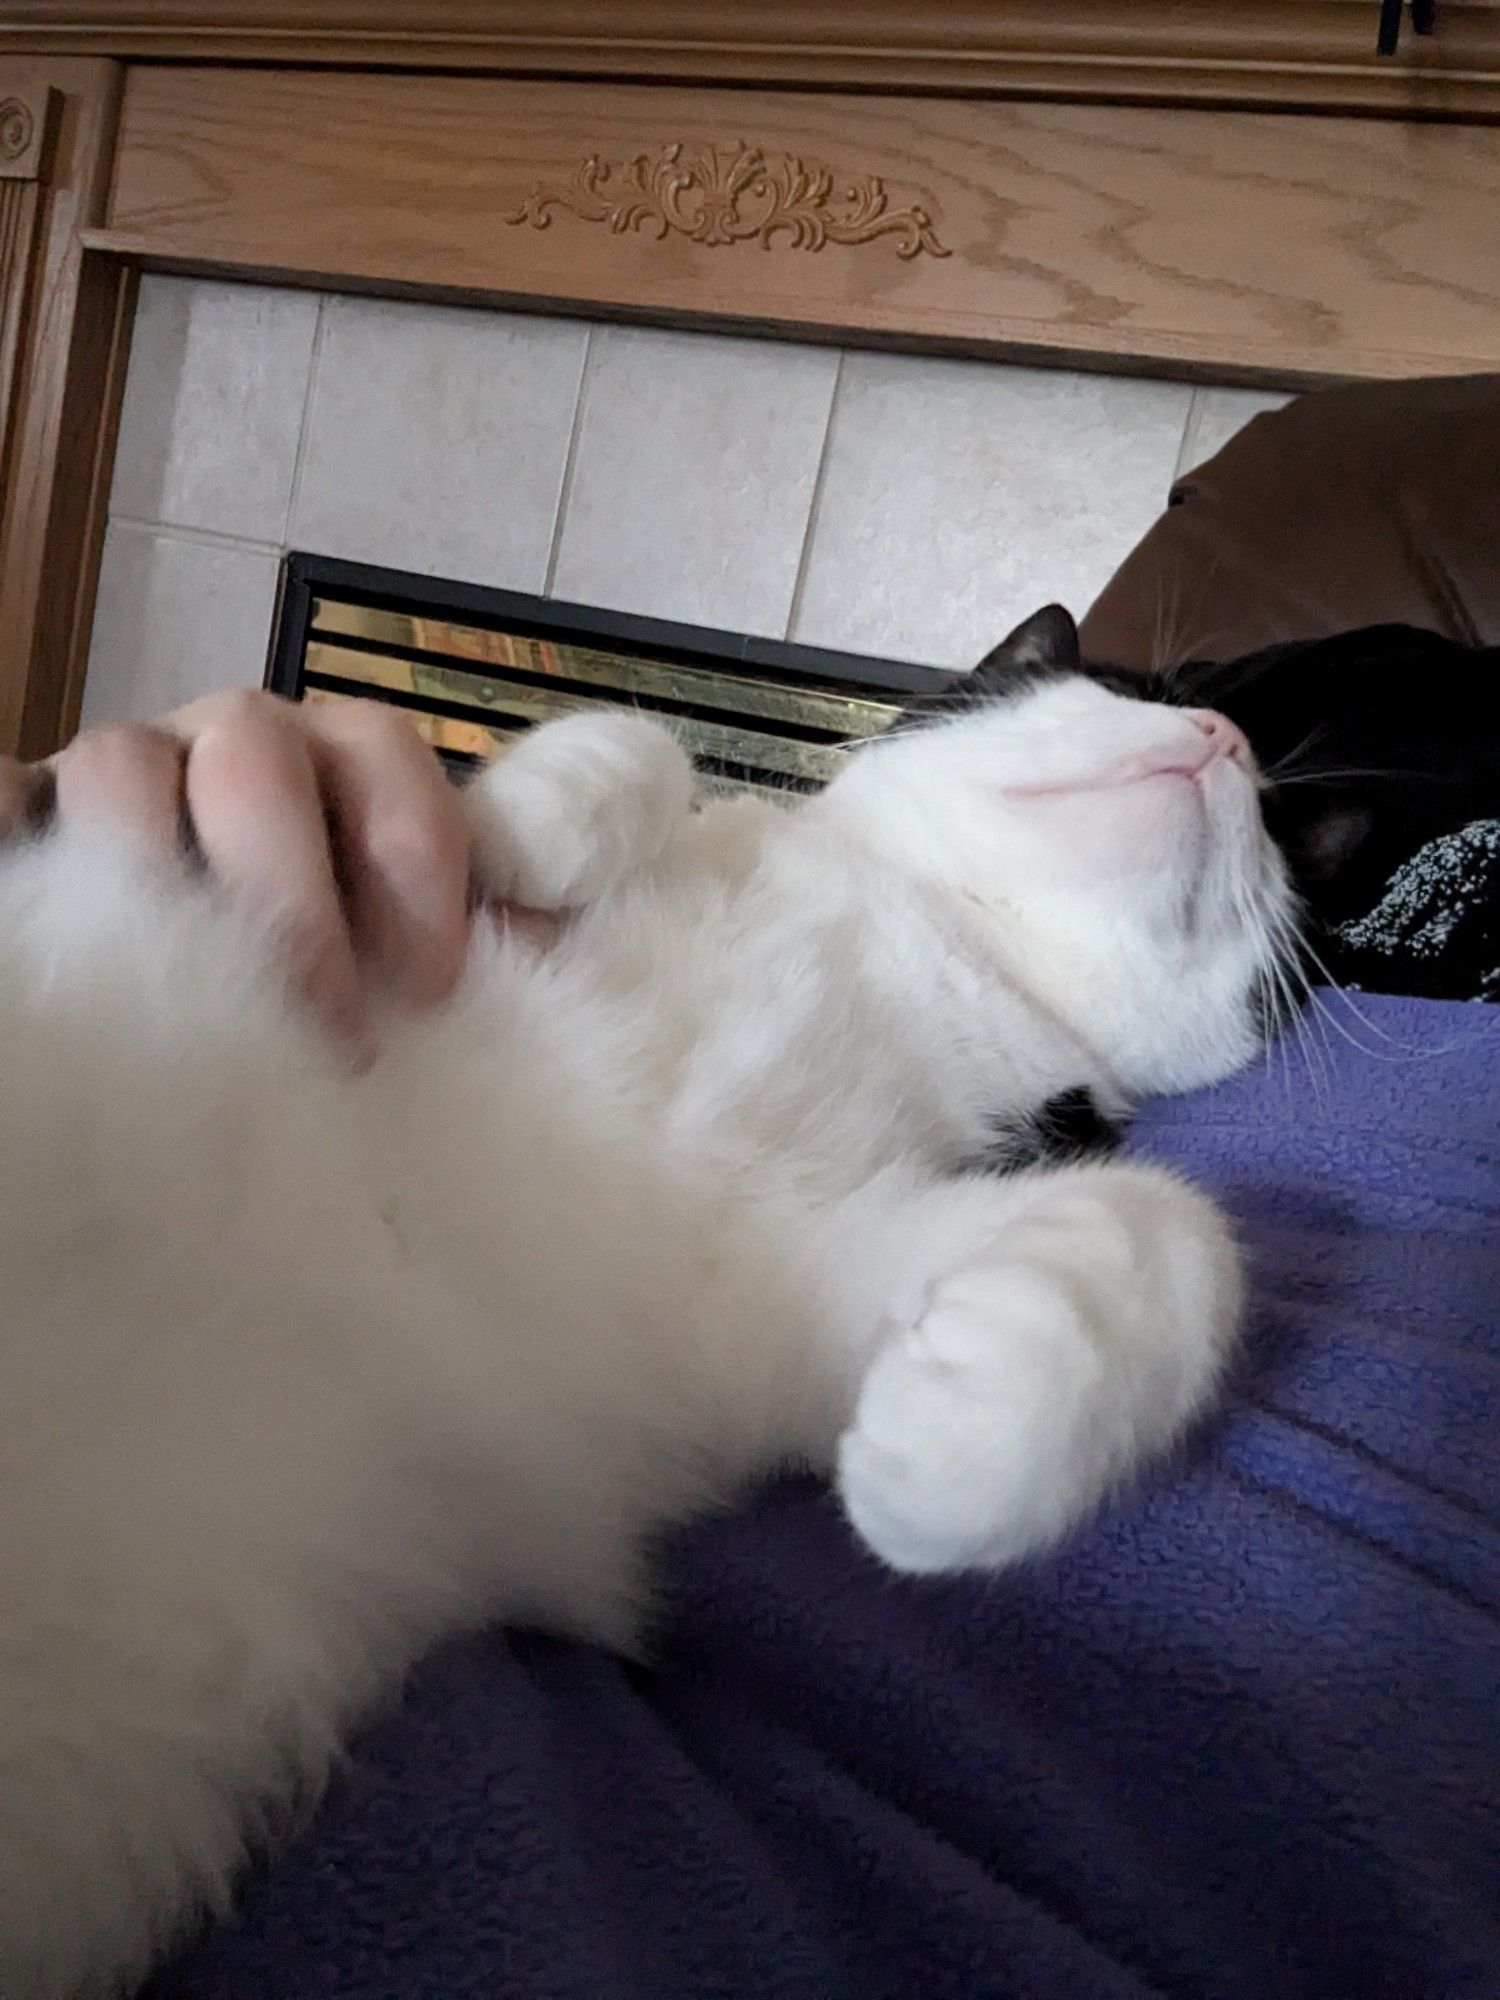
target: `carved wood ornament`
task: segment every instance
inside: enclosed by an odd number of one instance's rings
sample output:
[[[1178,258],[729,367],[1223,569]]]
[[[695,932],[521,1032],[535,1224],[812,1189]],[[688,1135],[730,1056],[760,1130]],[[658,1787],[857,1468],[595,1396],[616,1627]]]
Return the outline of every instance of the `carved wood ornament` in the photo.
[[[885,181],[870,173],[844,176],[790,153],[769,153],[746,144],[691,148],[676,142],[616,166],[591,153],[567,185],[537,184],[520,208],[502,218],[506,224],[547,228],[559,208],[586,222],[605,224],[615,235],[638,229],[653,230],[659,240],[676,231],[697,244],[716,247],[755,240],[764,249],[783,236],[794,250],[817,251],[829,244],[859,245],[890,237],[900,259],[951,254],[937,240],[931,215],[921,205],[892,209]]]
[[[29,107],[18,97],[10,96],[0,100],[0,163],[10,164],[19,160],[31,147],[35,129],[35,121]]]

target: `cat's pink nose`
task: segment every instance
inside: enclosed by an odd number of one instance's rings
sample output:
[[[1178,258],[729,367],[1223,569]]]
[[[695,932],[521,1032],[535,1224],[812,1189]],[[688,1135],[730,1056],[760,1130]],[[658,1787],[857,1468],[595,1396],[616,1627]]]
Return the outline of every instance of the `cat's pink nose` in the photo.
[[[1253,767],[1253,756],[1247,738],[1237,725],[1224,715],[1211,709],[1190,709],[1184,713],[1209,740],[1216,755],[1226,756],[1248,770]]]

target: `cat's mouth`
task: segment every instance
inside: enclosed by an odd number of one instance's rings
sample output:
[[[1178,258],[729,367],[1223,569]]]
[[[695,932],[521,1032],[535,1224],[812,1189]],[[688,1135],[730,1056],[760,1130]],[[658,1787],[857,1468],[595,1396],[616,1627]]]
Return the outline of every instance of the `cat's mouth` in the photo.
[[[1122,791],[1146,784],[1166,781],[1190,785],[1201,794],[1211,766],[1229,763],[1229,759],[1207,742],[1201,746],[1174,747],[1136,755],[1092,774],[1035,784],[1023,784],[1007,787],[1007,795],[1019,799],[1061,798]]]

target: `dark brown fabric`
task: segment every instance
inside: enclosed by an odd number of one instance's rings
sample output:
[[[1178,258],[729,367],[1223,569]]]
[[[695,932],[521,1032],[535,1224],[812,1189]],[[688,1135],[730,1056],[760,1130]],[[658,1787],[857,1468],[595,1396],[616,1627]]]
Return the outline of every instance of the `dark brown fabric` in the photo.
[[[1306,394],[1281,410],[1259,415],[1211,460],[1179,482],[1167,511],[1127,559],[1081,624],[1084,653],[1092,661],[1134,668],[1167,668],[1192,658],[1223,661],[1284,641],[1310,639],[1388,621],[1422,626],[1468,644],[1500,644],[1500,374],[1347,387]]]

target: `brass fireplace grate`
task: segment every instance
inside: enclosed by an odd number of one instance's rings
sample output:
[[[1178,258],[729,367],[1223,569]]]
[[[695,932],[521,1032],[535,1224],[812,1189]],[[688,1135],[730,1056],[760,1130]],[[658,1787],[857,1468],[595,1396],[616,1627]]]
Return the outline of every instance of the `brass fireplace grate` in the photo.
[[[890,728],[910,695],[943,684],[947,677],[932,669],[628,616],[295,554],[287,559],[268,684],[285,695],[321,703],[365,697],[398,706],[451,766],[466,767],[492,759],[535,723],[582,709],[627,705],[658,717],[674,730],[714,787],[775,792],[815,790],[833,775],[851,745]]]

